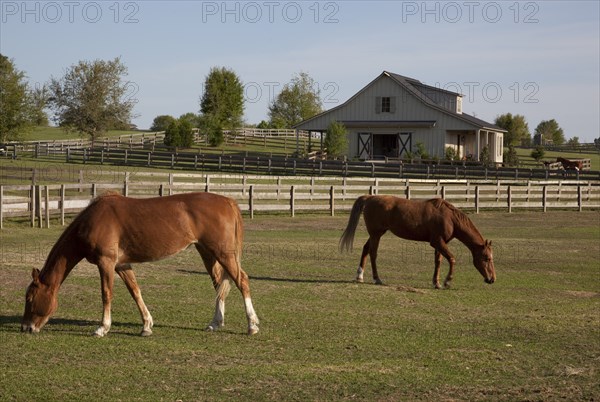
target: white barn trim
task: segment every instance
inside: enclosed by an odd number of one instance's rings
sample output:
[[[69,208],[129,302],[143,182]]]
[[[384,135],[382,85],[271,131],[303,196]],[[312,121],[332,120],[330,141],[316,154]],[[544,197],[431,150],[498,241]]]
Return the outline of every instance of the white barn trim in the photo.
[[[414,152],[414,148],[417,143],[423,143],[428,153],[433,157],[444,158],[446,147],[453,147],[460,157],[479,160],[483,150],[487,145],[491,161],[495,163],[502,163],[503,145],[503,136],[506,131],[494,125],[462,112],[462,95],[457,93],[426,85],[415,79],[384,71],[377,77],[344,103],[295,125],[296,130],[314,131],[324,133],[331,121],[335,120],[344,124],[348,130],[349,149],[348,158],[373,159],[388,157],[402,157],[407,152]]]

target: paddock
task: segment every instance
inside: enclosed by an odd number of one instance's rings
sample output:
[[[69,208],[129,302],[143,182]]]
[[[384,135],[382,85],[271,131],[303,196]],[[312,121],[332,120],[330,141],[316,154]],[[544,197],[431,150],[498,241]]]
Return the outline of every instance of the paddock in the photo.
[[[63,399],[152,400],[424,400],[510,400],[597,399],[600,395],[598,360],[600,356],[599,279],[600,228],[598,211],[551,211],[545,213],[521,211],[511,213],[483,211],[469,215],[486,238],[493,239],[497,280],[493,286],[485,285],[470,261],[470,252],[456,240],[449,245],[457,257],[457,274],[450,290],[434,290],[430,283],[432,255],[428,244],[400,240],[387,233],[380,242],[379,267],[385,286],[353,282],[360,249],[350,254],[338,254],[337,244],[348,215],[259,215],[247,220],[242,262],[252,282],[253,299],[262,324],[260,334],[249,339],[245,334],[246,318],[241,308],[230,308],[226,326],[218,333],[203,332],[206,316],[212,312],[213,289],[194,248],[169,259],[136,266],[136,273],[155,322],[153,337],[139,338],[139,316],[124,285],[116,281],[111,335],[101,340],[91,337],[102,308],[98,300],[98,268],[84,262],[77,266],[62,286],[59,308],[42,332],[34,336],[19,333],[25,293],[32,267],[40,267],[63,227],[56,225],[44,230],[30,228],[28,222],[8,221],[0,235],[0,335],[2,342],[0,365],[0,394],[7,400]],[[356,242],[367,240],[362,220],[357,231]],[[240,297],[231,293],[230,304]]]

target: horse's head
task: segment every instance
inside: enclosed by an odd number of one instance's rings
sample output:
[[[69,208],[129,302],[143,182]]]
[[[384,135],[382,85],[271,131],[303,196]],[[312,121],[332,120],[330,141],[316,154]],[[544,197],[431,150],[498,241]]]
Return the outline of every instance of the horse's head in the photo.
[[[493,259],[492,244],[491,241],[486,240],[483,246],[479,247],[472,251],[473,257],[473,264],[484,278],[484,281],[489,284],[495,283],[496,277]]]
[[[37,268],[32,270],[32,282],[28,287],[26,293],[25,309],[22,321],[21,330],[33,333],[38,333],[47,322],[58,306],[56,295],[48,286],[41,282],[39,276],[40,272]]]

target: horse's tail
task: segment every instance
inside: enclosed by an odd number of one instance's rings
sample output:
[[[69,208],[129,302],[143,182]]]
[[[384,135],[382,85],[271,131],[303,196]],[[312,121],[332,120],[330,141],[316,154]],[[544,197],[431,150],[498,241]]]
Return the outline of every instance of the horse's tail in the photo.
[[[340,251],[351,251],[353,246],[353,242],[356,229],[358,225],[359,219],[364,207],[366,200],[371,196],[363,195],[356,199],[353,205],[347,226],[340,239],[339,244]]]

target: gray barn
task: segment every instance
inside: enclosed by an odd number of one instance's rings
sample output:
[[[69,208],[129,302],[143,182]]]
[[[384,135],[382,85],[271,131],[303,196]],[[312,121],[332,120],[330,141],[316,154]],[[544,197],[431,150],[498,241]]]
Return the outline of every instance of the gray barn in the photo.
[[[417,143],[422,142],[430,156],[444,158],[446,147],[452,147],[461,158],[479,160],[482,151],[487,145],[491,161],[502,164],[503,154],[503,135],[506,131],[492,124],[462,112],[462,95],[435,87],[426,85],[415,79],[385,71],[343,104],[308,119],[296,125],[295,129],[324,133],[331,121],[335,120],[344,124],[348,131],[349,158],[370,159],[380,159],[386,157],[403,157],[408,152],[413,152]]]

